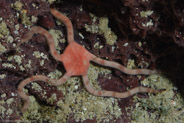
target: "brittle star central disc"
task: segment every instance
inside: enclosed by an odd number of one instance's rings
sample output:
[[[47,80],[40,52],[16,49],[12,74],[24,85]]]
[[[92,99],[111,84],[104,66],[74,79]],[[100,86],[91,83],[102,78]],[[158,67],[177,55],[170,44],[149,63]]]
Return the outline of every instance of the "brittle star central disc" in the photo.
[[[85,48],[78,44],[74,42],[70,44],[69,43],[68,47],[67,47],[62,55],[61,59],[63,62],[64,66],[66,70],[66,71],[71,72],[72,75],[85,75],[87,72],[89,65],[90,57],[88,57],[92,55],[85,49]]]

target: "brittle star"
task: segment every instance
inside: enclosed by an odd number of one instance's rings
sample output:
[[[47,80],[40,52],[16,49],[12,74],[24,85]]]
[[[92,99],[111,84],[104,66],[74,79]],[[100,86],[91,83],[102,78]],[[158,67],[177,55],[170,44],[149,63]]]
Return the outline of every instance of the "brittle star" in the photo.
[[[24,80],[19,84],[18,89],[18,93],[20,97],[24,99],[25,103],[22,109],[23,113],[28,108],[30,101],[28,95],[23,92],[23,88],[28,84],[34,81],[43,81],[56,86],[63,84],[69,77],[74,76],[82,76],[83,81],[84,85],[88,92],[96,96],[112,97],[119,98],[125,98],[135,94],[138,93],[148,92],[149,93],[156,93],[160,92],[160,90],[156,90],[142,86],[136,87],[125,92],[119,93],[119,92],[100,90],[95,90],[90,84],[87,74],[90,63],[90,61],[92,61],[98,64],[116,69],[127,74],[134,75],[141,74],[148,75],[156,73],[156,70],[142,69],[129,69],[116,62],[105,60],[97,57],[89,52],[82,46],[74,41],[74,36],[73,27],[71,22],[70,19],[55,9],[51,8],[50,11],[54,17],[55,16],[58,19],[64,23],[67,29],[67,35],[68,45],[65,50],[63,54],[59,54],[56,50],[54,40],[52,36],[48,31],[41,27],[35,26],[31,28],[29,32],[24,35],[21,41],[18,45],[18,46],[24,42],[27,41],[32,38],[33,35],[38,33],[44,35],[46,38],[50,48],[51,54],[55,59],[63,63],[64,67],[66,70],[66,72],[60,79],[56,80],[47,77],[43,75],[35,75]]]

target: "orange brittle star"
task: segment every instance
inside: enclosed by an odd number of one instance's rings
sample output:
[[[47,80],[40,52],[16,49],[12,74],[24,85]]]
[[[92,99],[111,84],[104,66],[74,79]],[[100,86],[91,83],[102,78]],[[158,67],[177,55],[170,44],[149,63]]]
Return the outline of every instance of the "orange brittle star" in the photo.
[[[58,54],[56,50],[54,40],[52,36],[48,31],[41,27],[36,26],[32,27],[30,31],[24,35],[21,41],[18,45],[19,45],[28,40],[32,38],[33,34],[39,33],[45,36],[48,42],[51,53],[54,58],[59,61],[63,62],[66,72],[60,79],[56,80],[47,77],[43,75],[36,75],[28,78],[24,80],[19,84],[18,88],[18,92],[21,98],[23,98],[25,102],[23,107],[22,109],[23,113],[28,108],[30,101],[28,95],[27,95],[23,92],[23,88],[28,84],[34,81],[43,81],[56,86],[63,84],[69,77],[73,76],[77,76],[81,75],[83,79],[84,86],[86,87],[87,91],[94,95],[99,96],[113,97],[120,98],[125,98],[137,93],[147,92],[152,93],[157,93],[161,91],[159,90],[155,90],[150,88],[139,86],[122,93],[111,91],[100,90],[96,90],[90,85],[87,74],[90,63],[90,61],[106,66],[117,69],[127,74],[134,75],[140,74],[149,75],[157,72],[155,70],[143,69],[129,69],[115,62],[110,61],[99,58],[89,52],[82,46],[74,41],[73,27],[71,22],[68,17],[67,17],[55,9],[51,8],[50,10],[53,16],[54,16],[65,24],[67,29],[67,33],[68,45],[65,50],[63,54]]]

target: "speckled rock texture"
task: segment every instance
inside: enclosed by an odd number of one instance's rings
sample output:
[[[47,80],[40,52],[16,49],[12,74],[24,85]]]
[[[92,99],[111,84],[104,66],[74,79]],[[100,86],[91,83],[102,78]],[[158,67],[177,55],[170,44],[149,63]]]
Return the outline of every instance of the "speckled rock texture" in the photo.
[[[18,1],[8,0],[0,0],[0,122],[16,122],[16,120],[21,120],[25,118],[20,111],[23,102],[17,92],[17,85],[23,80],[33,75],[40,74],[55,78],[58,76],[51,73],[56,70],[60,71],[59,77],[65,72],[63,65],[51,56],[48,45],[43,35],[34,35],[29,42],[22,44],[19,48],[15,45],[20,41],[22,36],[33,26],[40,26],[48,30],[53,29],[58,30],[61,32],[58,36],[57,48],[58,52],[62,53],[67,45],[66,41],[61,42],[67,38],[65,26],[53,17],[49,11],[49,6],[53,6],[61,12],[66,14],[71,20],[73,24],[76,43],[77,42],[82,45],[90,52],[99,57],[120,63],[125,66],[132,68],[139,68],[158,69],[173,82],[180,91],[184,88],[184,71],[184,2],[177,0],[89,0],[59,0],[55,1],[49,0],[22,0]],[[70,93],[67,89],[63,94],[61,90],[54,86],[49,85],[43,82],[35,82],[26,86],[25,91],[34,97],[38,104],[44,107],[50,107],[54,110],[61,108],[57,104],[60,100],[65,101],[65,92]],[[109,68],[110,72],[105,76],[100,72],[97,77],[98,84],[101,89],[122,92],[126,91],[129,88],[140,86],[140,81],[144,80],[146,76],[133,76],[127,75],[117,70]],[[113,116],[106,119],[104,122],[117,123],[127,123],[131,121],[131,111],[126,107],[135,107],[135,103],[132,96],[125,99],[115,99],[122,114],[117,117],[113,114],[107,116]],[[103,119],[99,120],[95,116],[89,119],[77,118],[71,107],[71,112],[64,121],[71,123],[90,123],[103,122]],[[138,97],[145,98],[149,98],[148,94],[137,94]],[[86,90],[82,84],[79,89],[75,89],[76,93],[82,89]],[[45,112],[40,108],[39,113]],[[47,118],[44,122],[50,122]],[[29,120],[35,120],[37,118],[33,118]],[[93,63],[91,64],[101,67]],[[49,99],[54,98],[53,101]]]

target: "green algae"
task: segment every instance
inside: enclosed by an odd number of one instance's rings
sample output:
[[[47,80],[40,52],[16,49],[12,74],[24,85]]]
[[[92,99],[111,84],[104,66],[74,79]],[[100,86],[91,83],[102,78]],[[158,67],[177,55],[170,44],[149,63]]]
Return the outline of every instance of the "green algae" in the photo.
[[[6,46],[3,46],[0,42],[0,54],[1,54],[7,51],[8,50],[4,47]]]
[[[141,17],[147,17],[151,15],[152,15],[153,11],[147,10],[149,11],[141,11],[140,14]]]
[[[115,41],[116,43],[117,37],[114,33],[115,32],[112,32],[110,28],[108,26],[108,18],[104,17],[102,17],[101,19],[100,17],[99,24],[99,30],[100,28],[99,33],[102,34],[103,34],[106,40],[106,43],[109,45],[114,45]]]
[[[12,114],[16,112],[13,112],[13,108],[12,105],[14,102],[14,98],[10,97],[12,98],[9,98],[5,100],[1,100],[0,103],[0,110],[1,118],[8,117],[6,116],[11,117]],[[0,96],[1,98],[5,98],[7,96],[6,93],[2,93]]]
[[[21,122],[24,122],[29,123],[35,121],[33,122],[40,121],[42,122],[42,117],[40,111],[39,112],[40,106],[37,102],[33,96],[29,96],[30,102],[29,108],[28,108],[26,112],[24,112],[22,117],[21,118]]]
[[[47,54],[46,56],[43,52],[38,51],[34,51],[33,53],[33,57],[34,56],[38,59],[40,59],[40,66],[43,66],[45,64],[45,60],[48,60]]]
[[[45,0],[50,4],[51,4],[55,2],[57,0]],[[60,1],[61,3],[61,0]]]
[[[0,24],[0,38],[3,38],[9,35],[10,33],[8,28],[5,22],[3,21],[1,21]]]
[[[98,33],[104,35],[105,41],[106,39],[106,44],[110,45],[114,45],[115,41],[116,43],[117,37],[115,34],[108,25],[109,21],[107,17],[100,17],[100,18],[92,14],[90,14],[90,15],[92,19],[92,25],[89,25],[85,24],[86,31],[93,33]],[[99,24],[96,24],[97,19],[99,22]]]
[[[64,99],[60,100],[57,104],[58,108],[54,107],[45,106],[40,106],[37,102],[33,101],[31,101],[31,105],[23,116],[22,119],[24,121],[31,120],[29,121],[35,120],[38,122],[46,121],[53,122],[66,122],[69,117],[69,116],[73,114],[75,121],[83,121],[87,119],[91,119],[96,118],[98,122],[110,122],[108,121],[114,118],[119,118],[122,114],[117,102],[118,99],[112,98],[107,98],[94,96],[87,92],[85,88],[82,83],[82,81],[80,77],[71,77],[67,82],[57,88],[62,91],[64,95]],[[96,89],[100,90],[100,87],[97,80],[98,74],[102,74],[105,76],[110,73],[111,73],[111,71],[107,69],[97,67],[91,64],[89,70],[88,74],[90,82]],[[55,76],[53,72],[48,75],[50,76],[54,75],[54,78],[58,80],[59,76]],[[53,94],[53,98],[47,99],[51,102],[55,99]],[[55,73],[59,73],[60,76],[61,74],[62,73],[57,71],[55,71]]]
[[[17,12],[17,17],[21,19],[21,23],[25,25],[32,25],[31,18],[27,16],[27,10],[23,9],[23,5],[20,1],[16,1],[13,5],[12,3],[12,8],[14,8]]]
[[[0,74],[0,79],[4,79],[6,76],[6,74]]]
[[[100,49],[103,48],[103,45],[99,45],[101,44],[98,42],[94,44],[94,48],[96,49]]]
[[[20,1],[16,1],[13,6],[17,11],[23,10],[22,9],[23,5]]]
[[[29,20],[31,20],[30,17],[27,16],[27,11],[26,10],[22,10],[21,12],[20,10],[20,17],[22,22],[21,23],[25,25],[32,25],[32,22]]]
[[[127,68],[131,69],[135,69],[136,67],[135,62],[136,61],[132,59],[128,59]]]
[[[62,76],[62,72],[60,72],[60,71],[56,69],[55,71],[49,73],[47,76],[52,79],[58,79]]]
[[[1,54],[7,51],[7,48],[2,44],[12,42],[13,39],[11,35],[10,37],[10,33],[7,25],[6,24],[2,19],[1,17],[0,22],[0,38],[2,41],[0,44],[0,54]]]
[[[56,50],[60,53],[61,48],[59,47],[59,43],[64,43],[67,41],[63,38],[61,37],[63,37],[63,33],[59,30],[54,29],[50,29],[49,32],[52,36],[54,39]]]
[[[134,101],[136,102],[136,106],[135,109],[132,110],[132,123],[140,123],[144,122],[155,123],[161,123],[165,122],[169,123],[173,122],[172,123],[178,122],[176,123],[183,123],[184,119],[184,115],[182,111],[183,111],[184,105],[183,98],[182,98],[180,93],[175,94],[175,92],[177,89],[171,82],[171,81],[162,75],[152,75],[143,81],[142,80],[142,84],[146,86],[150,86],[151,88],[160,89],[167,89],[163,92],[155,95],[151,94],[149,94],[149,98],[140,98],[136,96],[134,96]]]

